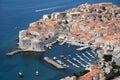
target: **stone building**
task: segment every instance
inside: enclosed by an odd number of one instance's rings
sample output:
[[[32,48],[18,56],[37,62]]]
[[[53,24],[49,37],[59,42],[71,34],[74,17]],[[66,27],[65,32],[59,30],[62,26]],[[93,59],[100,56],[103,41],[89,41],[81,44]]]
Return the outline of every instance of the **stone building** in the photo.
[[[77,80],[75,76],[70,76],[72,77],[69,76],[61,79],[59,80]]]
[[[69,12],[71,13],[67,13],[66,16],[68,22],[72,21],[73,20],[77,20],[80,16],[81,13],[79,12]]]
[[[65,18],[66,14],[66,12],[56,12],[51,14],[51,18],[54,19],[61,20]]]
[[[87,73],[82,76],[79,76],[81,77],[77,80],[105,80],[104,73],[104,71],[100,69],[97,68],[100,66],[96,65],[92,65],[87,68],[91,71]]]
[[[46,34],[42,32],[30,31],[28,32],[27,30],[23,30],[19,32],[19,48],[23,50],[34,51],[39,51],[40,52],[45,51],[46,47],[46,45],[51,43],[57,39],[57,37],[55,33],[53,32],[46,33]]]

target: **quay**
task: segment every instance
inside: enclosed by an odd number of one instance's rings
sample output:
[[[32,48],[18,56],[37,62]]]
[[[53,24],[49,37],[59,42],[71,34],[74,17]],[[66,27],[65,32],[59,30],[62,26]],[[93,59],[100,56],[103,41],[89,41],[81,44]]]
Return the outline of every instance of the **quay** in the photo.
[[[66,38],[64,41],[59,44],[62,45],[66,43],[67,42]]]
[[[81,46],[88,46],[88,44],[86,43],[83,44],[75,41],[73,40],[68,40],[65,42],[71,45],[78,46],[78,47]]]
[[[66,67],[62,66],[64,65],[59,64],[53,60],[47,57],[44,57],[44,60],[52,65],[58,69],[66,69]]]
[[[30,50],[15,50],[11,52],[4,54],[7,56],[12,56],[19,53],[24,52],[45,52],[45,50],[38,51]]]
[[[6,56],[11,56],[17,54],[21,52],[25,52],[22,50],[16,50],[8,53],[6,53]]]

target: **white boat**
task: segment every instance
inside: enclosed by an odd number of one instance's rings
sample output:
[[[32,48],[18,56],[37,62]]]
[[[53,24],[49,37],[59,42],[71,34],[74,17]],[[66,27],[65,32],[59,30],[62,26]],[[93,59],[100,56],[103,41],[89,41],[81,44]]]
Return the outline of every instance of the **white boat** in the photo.
[[[61,59],[62,58],[66,57],[64,55],[60,55]]]
[[[82,60],[84,60],[82,57],[77,54],[75,55]]]
[[[80,56],[77,54],[76,54],[78,58],[79,58],[83,61],[89,65],[92,64],[90,63],[85,60]]]
[[[71,57],[71,54],[67,55]]]
[[[62,65],[64,63],[62,61],[58,60],[56,60],[56,62]]]
[[[65,63],[60,60],[57,59],[56,62],[61,65],[63,65],[63,66],[68,68],[69,66],[65,64]]]
[[[72,62],[73,61],[68,60],[67,61],[75,67],[79,68],[79,66]]]
[[[75,50],[81,51],[86,49],[90,47],[89,46],[85,46],[83,47],[78,48]]]
[[[40,75],[39,74],[38,69],[35,73],[36,76]]]
[[[50,49],[51,49],[50,45],[49,48]]]
[[[87,59],[90,61],[92,60],[89,58],[83,53],[82,55]]]
[[[69,66],[65,64],[62,65],[66,67],[69,68]]]
[[[86,51],[87,54],[93,58],[96,58],[88,52]]]
[[[58,59],[56,58],[58,57],[53,57],[54,60]]]
[[[68,68],[71,67],[67,65],[66,67]]]
[[[18,74],[21,78],[22,77],[24,76],[23,73],[23,72],[18,72]]]
[[[91,52],[96,56],[98,55],[92,50]]]
[[[85,65],[80,62],[80,61],[75,58],[71,58],[75,61],[78,62],[81,66],[85,67]]]

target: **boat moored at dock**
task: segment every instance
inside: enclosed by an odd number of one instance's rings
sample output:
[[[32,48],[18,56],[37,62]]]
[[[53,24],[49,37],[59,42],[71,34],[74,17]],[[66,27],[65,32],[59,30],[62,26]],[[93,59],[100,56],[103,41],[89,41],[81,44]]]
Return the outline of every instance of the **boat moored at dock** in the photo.
[[[82,54],[87,60],[91,61],[91,59],[87,57],[83,52]]]
[[[95,58],[93,55],[86,51],[87,54],[93,58]]]
[[[44,57],[44,60],[49,63],[55,67],[59,69],[66,69],[66,67],[60,64],[53,60],[48,57]]]
[[[91,47],[87,46],[84,46],[84,47],[77,48],[76,50],[81,51]]]

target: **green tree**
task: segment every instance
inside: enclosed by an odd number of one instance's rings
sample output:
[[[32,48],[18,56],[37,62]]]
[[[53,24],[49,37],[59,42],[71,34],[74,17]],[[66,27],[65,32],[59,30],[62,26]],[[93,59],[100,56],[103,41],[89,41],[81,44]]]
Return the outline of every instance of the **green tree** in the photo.
[[[48,18],[51,19],[51,15],[48,15]]]
[[[112,55],[104,55],[103,58],[104,58],[106,62],[111,61],[112,57]]]

